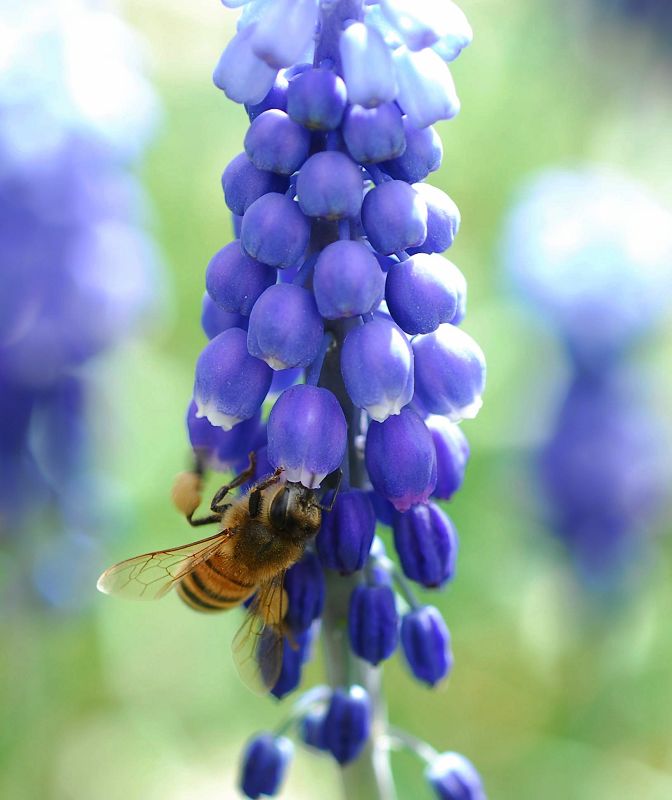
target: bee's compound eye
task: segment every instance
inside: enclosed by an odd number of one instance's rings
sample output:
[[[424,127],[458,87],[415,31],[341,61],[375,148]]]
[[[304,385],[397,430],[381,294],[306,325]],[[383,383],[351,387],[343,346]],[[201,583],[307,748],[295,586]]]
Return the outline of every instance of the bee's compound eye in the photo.
[[[248,504],[248,509],[250,517],[254,518],[258,516],[261,505],[261,490],[256,489],[251,492],[249,497]]]
[[[269,514],[272,525],[278,529],[284,530],[287,524],[290,495],[289,488],[285,488],[275,496],[272,501]]]

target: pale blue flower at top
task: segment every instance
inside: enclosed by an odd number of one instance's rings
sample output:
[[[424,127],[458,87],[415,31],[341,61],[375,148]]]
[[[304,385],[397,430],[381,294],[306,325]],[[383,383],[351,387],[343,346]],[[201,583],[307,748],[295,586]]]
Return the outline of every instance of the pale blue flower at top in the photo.
[[[383,14],[397,31],[404,42],[410,49],[415,51],[441,44],[445,48],[448,37],[452,37],[453,42],[463,42],[462,47],[471,42],[472,33],[463,11],[450,0],[439,2],[435,0],[381,0],[380,5]]]
[[[394,51],[394,59],[399,89],[397,100],[413,125],[418,128],[424,128],[441,120],[451,119],[459,113],[460,103],[452,76],[448,67],[437,53],[427,48],[417,53],[403,46]]]
[[[472,40],[473,34],[464,12],[453,2],[434,3],[429,0],[386,0],[380,4],[368,4],[362,20],[352,19],[340,38],[338,51],[350,103],[370,108],[396,100],[416,127],[425,127],[442,119],[450,119],[459,112],[460,105],[452,78],[445,62],[454,60]],[[251,105],[259,104],[270,90],[278,71],[301,62],[313,62],[315,38],[319,35],[317,16],[320,9],[328,13],[337,3],[314,0],[252,0],[244,4],[235,0],[224,3],[230,7],[244,6],[237,26],[238,32],[225,49],[214,72],[213,81],[234,101]]]
[[[236,102],[254,104],[259,103],[266,95],[274,83],[277,71],[256,56],[251,47],[251,41],[254,31],[253,26],[248,26],[241,29],[229,43],[223,52],[213,72],[213,81],[218,88],[222,89],[228,97]]]
[[[257,56],[276,68],[288,67],[295,63],[302,57],[312,40],[318,17],[318,8],[316,0],[275,0],[274,4],[268,7],[267,11],[257,22],[251,41],[252,49]]]
[[[339,45],[346,85],[350,102],[367,107],[374,107],[394,99],[397,93],[396,81],[389,48],[382,37],[375,29],[360,22],[355,22],[346,29],[341,36]]]
[[[388,0],[380,4],[376,3],[366,7],[366,24],[376,29],[381,34],[388,45],[394,49],[405,43],[411,50],[419,50],[430,46],[446,61],[454,61],[473,40],[473,32],[465,14],[456,4],[447,0],[440,2],[433,0]]]

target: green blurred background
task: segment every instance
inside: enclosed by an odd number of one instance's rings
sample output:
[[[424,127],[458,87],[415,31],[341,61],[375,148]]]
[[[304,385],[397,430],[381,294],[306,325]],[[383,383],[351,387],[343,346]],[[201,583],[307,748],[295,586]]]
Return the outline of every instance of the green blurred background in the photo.
[[[450,255],[469,280],[470,308],[465,326],[487,353],[490,381],[481,415],[465,427],[473,449],[465,487],[448,508],[462,536],[458,576],[444,593],[425,597],[442,608],[451,629],[456,665],[447,687],[432,693],[411,680],[396,656],[384,669],[391,720],[445,750],[459,750],[478,764],[491,800],[669,800],[672,796],[672,715],[671,540],[664,525],[628,596],[598,609],[573,580],[562,548],[536,523],[534,484],[525,468],[526,454],[547,428],[564,368],[558,344],[510,300],[499,266],[498,244],[504,215],[519,182],[539,168],[595,161],[610,164],[649,184],[663,199],[672,200],[672,62],[655,41],[636,29],[594,24],[586,0],[574,4],[537,0],[465,0],[461,3],[476,30],[475,42],[453,67],[464,110],[456,120],[440,126],[446,159],[432,182],[449,192],[461,208],[464,226]],[[234,614],[215,619],[191,613],[174,595],[157,604],[131,604],[95,594],[94,574],[90,575],[91,607],[70,617],[36,606],[10,609],[2,620],[1,690],[5,720],[0,735],[0,797],[16,800],[197,800],[233,798],[239,748],[254,731],[278,725],[291,703],[253,697],[240,685],[228,649],[240,619]],[[211,255],[232,237],[218,179],[225,164],[241,150],[246,120],[242,109],[227,101],[210,83],[211,70],[230,35],[234,17],[213,0],[125,0],[123,14],[145,37],[165,116],[142,173],[155,210],[154,228],[168,267],[166,301],[162,318],[147,337],[119,350],[98,367],[100,394],[93,407],[101,462],[115,498],[109,515],[118,532],[106,541],[106,564],[139,552],[180,544],[190,535],[167,501],[172,478],[188,462],[182,415],[190,395],[194,360],[204,342],[199,323],[204,270]],[[299,749],[283,797],[340,797],[338,775],[330,761]],[[393,759],[400,798],[429,799],[417,761],[401,753]],[[669,407],[670,336],[644,354],[663,377],[658,394],[661,407]],[[308,668],[306,686],[322,680],[320,658]],[[10,557],[0,560],[0,574],[13,569]]]

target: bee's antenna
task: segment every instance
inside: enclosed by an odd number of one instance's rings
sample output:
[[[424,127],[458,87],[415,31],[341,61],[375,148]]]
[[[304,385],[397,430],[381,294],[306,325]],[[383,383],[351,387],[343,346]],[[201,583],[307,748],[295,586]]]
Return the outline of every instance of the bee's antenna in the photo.
[[[319,504],[320,509],[324,511],[330,512],[333,508],[336,500],[339,493],[343,477],[343,471],[339,467],[338,472],[338,478],[330,504],[328,506],[321,504]]]

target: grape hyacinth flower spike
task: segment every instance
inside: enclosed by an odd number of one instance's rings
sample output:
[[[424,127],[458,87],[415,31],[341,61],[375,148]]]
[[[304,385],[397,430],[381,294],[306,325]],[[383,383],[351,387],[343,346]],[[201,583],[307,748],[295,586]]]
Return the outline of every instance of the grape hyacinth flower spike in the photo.
[[[433,124],[457,115],[460,105],[448,65],[472,39],[468,21],[454,2],[435,4],[418,0],[230,0],[223,5],[243,8],[235,35],[214,70],[214,82],[231,100],[244,105],[250,122],[243,149],[223,171],[222,187],[237,239],[215,254],[207,270],[202,323],[209,340],[198,360],[188,430],[201,470],[237,468],[250,450],[258,453],[252,485],[274,471],[287,486],[303,487],[301,497],[320,497],[322,526],[284,576],[283,671],[269,690],[277,699],[289,697],[300,685],[303,666],[320,641],[326,653],[327,682],[289,703],[288,715],[275,732],[256,737],[245,751],[240,787],[247,797],[277,796],[291,757],[291,737],[343,764],[344,790],[349,800],[390,800],[396,796],[387,751],[390,741],[406,745],[426,763],[426,781],[438,797],[457,797],[455,787],[464,786],[464,797],[484,798],[476,772],[461,756],[443,754],[388,725],[378,666],[399,650],[419,683],[433,687],[449,674],[453,660],[448,629],[436,606],[419,603],[411,583],[438,589],[454,577],[458,536],[450,519],[432,499],[450,499],[461,486],[470,449],[458,423],[477,415],[485,382],[485,362],[478,344],[459,328],[466,314],[466,280],[458,268],[442,256],[458,234],[461,216],[455,202],[443,191],[424,182],[441,164],[443,149]],[[398,561],[388,556],[375,527],[392,526]],[[342,480],[334,495],[334,475]]]

